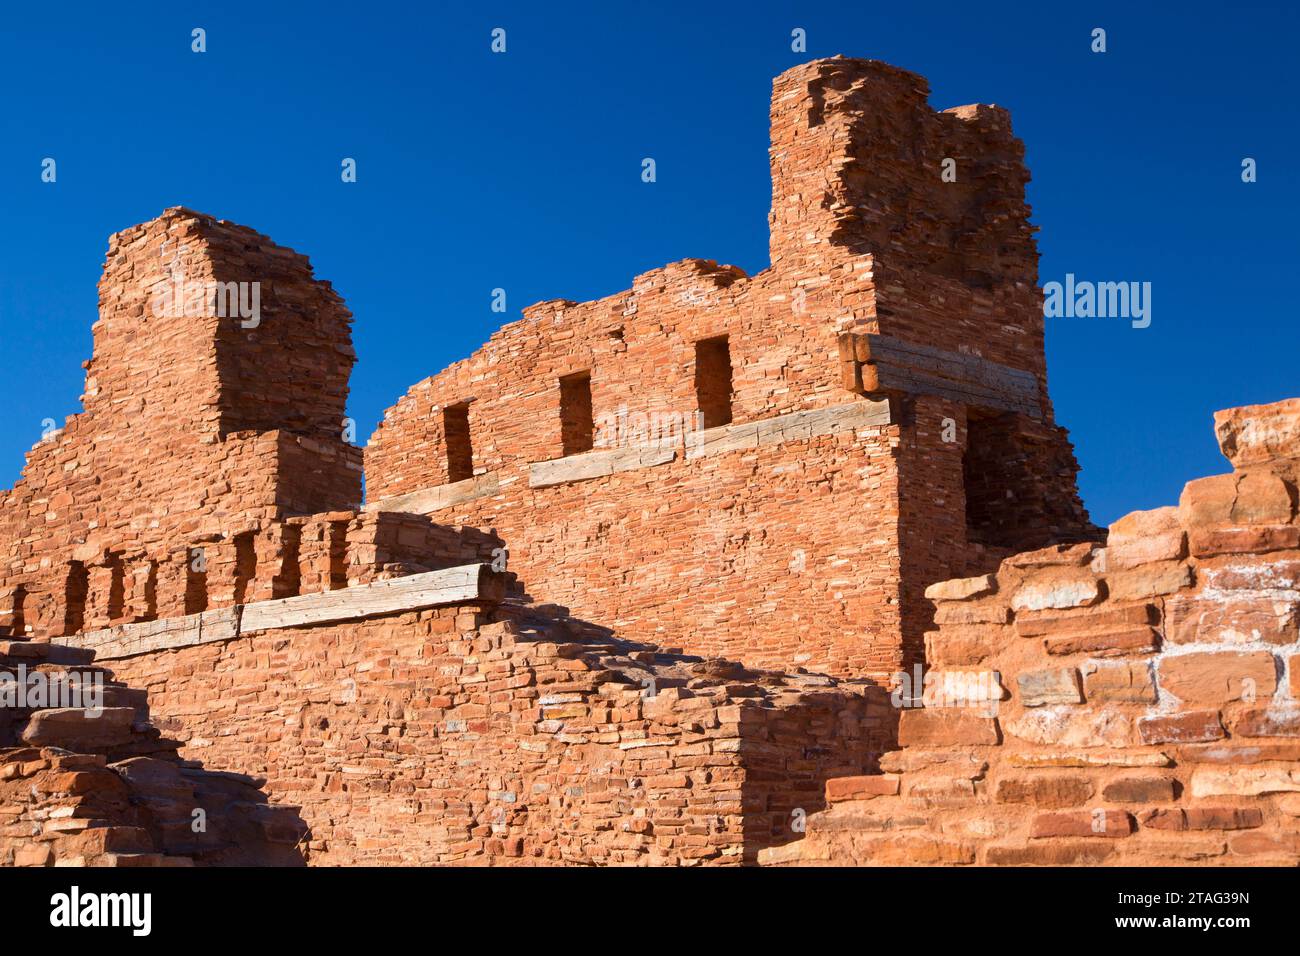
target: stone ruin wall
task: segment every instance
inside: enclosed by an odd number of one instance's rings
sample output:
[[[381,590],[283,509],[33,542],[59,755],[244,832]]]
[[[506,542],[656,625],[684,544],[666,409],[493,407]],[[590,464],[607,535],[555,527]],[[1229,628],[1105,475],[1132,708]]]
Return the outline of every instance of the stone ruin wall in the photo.
[[[176,207],[151,222],[112,236],[100,286],[100,308],[81,412],[31,450],[20,482],[0,496],[0,635],[51,637],[117,622],[171,616],[243,599],[258,559],[266,569],[292,545],[279,523],[284,516],[358,507],[361,488],[360,451],[341,440],[348,377],[353,360],[349,313],[327,283],[313,279],[307,259],[246,228]],[[244,328],[237,317],[218,317],[212,283],[259,283],[260,313],[257,326]],[[192,568],[194,549],[204,550],[203,574]]]
[[[399,515],[432,515],[440,528],[473,528],[445,547],[473,560],[502,547],[533,597],[562,604],[638,639],[773,667],[801,666],[880,679],[920,656],[929,613],[921,593],[926,582],[983,569],[1014,547],[1095,535],[1074,492],[1074,457],[1046,399],[1031,229],[1024,220],[1022,149],[996,108],[929,109],[923,79],[878,63],[834,58],[786,72],[774,83],[772,267],[750,280],[738,270],[694,259],[640,276],[631,292],[584,305],[544,302],[498,334],[478,355],[411,389],[370,442],[370,518],[357,514],[359,451],[341,439],[351,349],[348,310],[303,258],[251,230],[178,208],[111,240],[83,412],[32,451],[21,482],[0,501],[0,633],[39,638],[299,593],[303,565],[333,586],[456,563],[403,544],[398,561],[375,564],[387,533],[409,542],[436,533]],[[575,450],[572,408],[560,411],[561,377],[589,373],[589,415],[666,413],[691,424],[702,404],[709,419],[699,446]],[[263,314],[255,325],[188,311],[190,288],[208,283],[258,284]],[[922,169],[950,154],[963,166],[957,183],[941,183]],[[182,284],[185,314],[157,314],[158,291]],[[942,297],[950,313],[930,329],[924,302]],[[447,407],[462,409],[446,440]],[[996,446],[997,461],[979,462],[979,449]]]
[[[189,773],[240,772],[241,802],[256,807],[258,791],[296,816],[292,827],[252,814],[253,844],[281,860],[286,845],[304,862],[740,863],[791,844],[794,821],[823,807],[825,780],[874,774],[898,733],[883,679],[920,658],[932,612],[924,588],[934,580],[989,571],[1015,549],[1096,537],[1074,489],[1075,460],[1046,396],[1040,306],[1021,147],[997,107],[931,111],[921,78],[877,63],[834,58],[786,72],[774,83],[772,267],[757,275],[693,259],[639,276],[630,292],[585,304],[542,302],[472,357],[412,389],[387,416],[366,454],[370,502],[359,510],[358,452],[340,439],[350,353],[347,309],[299,256],[246,229],[179,208],[112,240],[83,413],[31,454],[21,482],[0,501],[0,627],[16,649],[51,639],[90,650],[133,690],[131,734],[146,734],[159,762],[183,744]],[[9,727],[0,781],[40,777],[46,801],[8,822],[6,862],[110,861],[230,861],[229,842],[190,848],[163,833],[176,806],[212,790],[158,767],[133,773],[120,749],[77,741],[65,713]],[[154,316],[149,293],[177,273],[187,281],[261,281],[263,317],[254,330],[228,318]],[[583,448],[586,419],[619,411],[709,416],[704,432],[666,447]],[[504,546],[510,568],[491,593],[374,610],[373,599],[496,557]],[[94,829],[127,828],[115,851],[49,825],[116,777],[132,796],[93,803]],[[31,728],[48,722],[95,773],[84,779]],[[959,182],[941,184],[936,171],[945,157],[957,158]]]
[[[260,777],[277,802],[291,805],[310,832],[300,845],[308,864],[545,864],[734,865],[755,860],[759,850],[797,838],[796,820],[821,808],[827,778],[870,771],[892,738],[895,716],[885,695],[871,683],[750,671],[738,665],[672,655],[597,633],[577,622],[536,618],[524,607],[464,603],[325,626],[269,629],[228,641],[189,645],[107,661],[119,679],[147,692],[155,725],[183,745],[186,758]]]
[[[810,817],[806,840],[766,852],[767,863],[1022,865],[1296,865],[1300,860],[1300,526],[1296,486],[1300,477],[1300,400],[1235,409],[1216,415],[1217,435],[1234,471],[1188,482],[1177,506],[1130,514],[1111,526],[1107,544],[1048,548],[1011,557],[994,573],[931,586],[938,627],[927,636],[928,697],[900,710],[899,749],[881,759],[882,773],[828,782],[828,810]]]
[[[502,598],[505,583],[483,566],[478,580],[497,584],[404,613],[377,611],[359,593],[459,573],[461,568],[200,615],[235,620],[235,631],[213,637],[190,619],[128,624],[66,640],[98,651],[120,680],[113,719],[90,724],[65,711],[18,717],[19,746],[0,750],[0,858],[27,866],[76,861],[118,865],[243,862],[552,864],[556,863],[900,865],[1294,864],[1300,861],[1300,687],[1296,681],[1300,615],[1300,399],[1217,415],[1221,444],[1236,470],[1188,484],[1178,507],[1133,513],[1112,525],[1107,545],[1056,546],[1011,557],[994,573],[932,585],[938,627],[927,638],[926,696],[891,700],[872,682],[767,673],[632,643],[552,608]],[[199,846],[186,843],[176,809],[208,804],[234,788],[244,811],[219,817],[223,829]],[[76,647],[3,641],[0,664],[43,657],[84,665]],[[330,600],[356,620],[297,624]],[[143,706],[149,723],[124,724],[120,712]],[[179,772],[165,753],[183,744],[189,763]],[[239,777],[210,773],[211,766],[239,766]],[[790,825],[806,817],[806,836]]]
[[[533,305],[475,355],[414,386],[387,415],[367,446],[368,510],[416,510],[442,522],[491,529],[508,544],[510,565],[537,599],[559,603],[639,639],[773,667],[803,666],[840,674],[887,676],[919,656],[929,614],[923,586],[946,577],[989,569],[1014,549],[1096,535],[1075,493],[1073,453],[1047,399],[1037,255],[1024,198],[1023,148],[996,106],[931,110],[923,78],[879,63],[838,58],[801,66],[776,78],[772,103],[771,267],[750,278],[737,268],[692,258],[639,276],[627,292],[582,304],[561,300]],[[694,422],[699,410],[706,428],[695,447],[677,431],[667,444],[621,443],[595,448],[573,440],[575,415],[590,421]],[[717,380],[730,375],[730,408],[716,408]],[[939,170],[948,156],[958,162],[958,182],[941,183]],[[968,534],[967,489],[978,526]],[[968,417],[978,434],[967,453]]]

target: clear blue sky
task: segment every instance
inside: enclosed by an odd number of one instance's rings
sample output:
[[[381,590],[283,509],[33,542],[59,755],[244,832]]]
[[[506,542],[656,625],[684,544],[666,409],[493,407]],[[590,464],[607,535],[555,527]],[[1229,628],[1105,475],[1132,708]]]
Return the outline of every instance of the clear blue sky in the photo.
[[[470,352],[523,306],[547,298],[591,299],[627,288],[634,274],[692,255],[736,264],[753,273],[767,266],[767,116],[771,77],[804,59],[839,54],[883,59],[929,77],[935,107],[990,101],[1008,107],[1028,152],[1044,282],[1071,272],[1084,279],[1152,282],[1152,326],[1138,331],[1122,320],[1061,319],[1048,322],[1049,377],[1057,414],[1077,445],[1084,498],[1098,521],[1174,501],[1186,479],[1227,470],[1211,435],[1213,409],[1300,395],[1297,308],[1296,62],[1300,17],[1289,4],[971,3],[339,4],[311,3],[7,4],[0,30],[0,212],[0,326],[6,362],[0,381],[0,486],[12,483],[44,420],[77,412],[107,235],[180,204],[249,225],[310,256],[318,276],[332,280],[356,315],[351,408],[361,441],[408,386]],[[358,159],[358,183],[340,182],[341,158]],[[507,29],[508,53],[490,53],[491,28]],[[1090,30],[1107,29],[1108,53],[1090,53]],[[489,310],[494,287],[508,290],[507,316]],[[1258,183],[1241,183],[1242,157],[1258,160]],[[58,183],[40,182],[42,158],[58,160]],[[191,53],[191,28],[206,28],[208,53]],[[640,182],[640,161],[656,158],[658,183]],[[790,31],[807,30],[808,53],[790,52]]]

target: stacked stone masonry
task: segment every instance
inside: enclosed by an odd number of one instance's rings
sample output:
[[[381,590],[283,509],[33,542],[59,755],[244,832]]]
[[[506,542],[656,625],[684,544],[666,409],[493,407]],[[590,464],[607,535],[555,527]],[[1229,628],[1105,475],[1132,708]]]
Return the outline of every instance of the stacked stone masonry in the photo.
[[[896,716],[877,684],[754,671],[730,662],[689,657],[619,640],[602,629],[532,605],[468,603],[317,626],[241,633],[233,640],[186,644],[113,662],[118,672],[148,693],[156,725],[209,766],[237,766],[296,807],[312,834],[302,848],[309,864],[737,864],[754,861],[759,850],[797,838],[796,821],[820,808],[827,778],[870,771],[892,740]]]
[[[1107,544],[1052,547],[1008,558],[996,573],[934,584],[927,592],[936,603],[936,629],[928,635],[924,693],[901,692],[898,750],[881,759],[882,773],[829,781],[827,811],[811,816],[805,841],[767,852],[769,863],[1016,865],[1296,865],[1300,860],[1300,529],[1296,514],[1300,461],[1300,398],[1272,405],[1237,408],[1215,416],[1220,445],[1235,470],[1188,483],[1177,506],[1130,514],[1110,526]]]
[[[920,657],[929,614],[924,585],[954,575],[986,572],[1015,549],[1097,537],[1075,492],[1076,463],[1047,398],[1037,254],[1024,197],[1023,151],[1004,110],[985,105],[933,111],[923,78],[877,62],[835,58],[798,66],[775,79],[771,113],[771,267],[755,274],[693,258],[636,277],[630,290],[585,304],[556,299],[527,308],[474,355],[415,385],[387,414],[365,450],[369,509],[419,509],[438,521],[492,529],[509,544],[510,565],[534,594],[637,639],[782,669],[793,666],[883,678]],[[865,402],[888,402],[888,413],[847,429],[786,429],[787,416],[815,411],[848,417]],[[445,435],[447,409],[466,410],[473,478],[453,480],[447,464],[464,453],[458,411],[451,443]],[[592,423],[592,452],[570,451],[575,407]],[[958,161],[957,183],[941,181],[944,158]],[[737,429],[759,430],[759,440],[735,441]],[[979,448],[997,442],[1001,454],[979,458]]]
[[[305,258],[246,228],[174,207],[158,219],[112,236],[100,288],[100,307],[81,411],[31,449],[20,482],[0,496],[0,627],[15,637],[52,637],[108,623],[187,613],[187,605],[234,604],[243,586],[281,587],[268,578],[250,586],[245,565],[264,568],[294,541],[284,518],[360,506],[362,453],[342,439],[348,377],[353,360],[349,313],[327,283],[315,280]],[[251,306],[256,282],[258,311],[245,320],[237,315],[239,295]]]
[[[920,656],[929,613],[922,590],[930,580],[986,570],[1014,548],[1097,536],[1074,491],[1074,456],[1047,399],[1035,250],[1024,197],[1023,149],[997,107],[931,110],[924,79],[877,62],[830,58],[778,76],[772,102],[771,267],[754,276],[704,260],[686,260],[638,277],[629,292],[582,305],[558,300],[531,307],[472,357],[415,386],[388,414],[367,448],[369,512],[420,513],[444,527],[476,528],[475,549],[493,536],[534,596],[618,627],[628,637],[778,668],[796,666],[881,679]],[[360,498],[359,450],[344,440],[351,316],[328,283],[315,279],[305,258],[248,229],[178,207],[111,239],[82,412],[32,450],[21,480],[0,502],[0,612],[13,636],[56,637],[116,623],[166,617],[357,580],[339,564],[338,526]],[[947,157],[963,170],[954,184],[939,177]]]
[[[1006,111],[989,105],[933,111],[924,79],[878,62],[835,57],[777,76],[772,99],[770,266],[756,274],[692,258],[635,277],[629,290],[587,304],[554,299],[528,308],[468,358],[413,386],[387,414],[363,453],[346,439],[351,313],[302,256],[249,229],[181,208],[111,237],[81,412],[31,450],[21,480],[0,501],[0,674],[28,661],[107,677],[109,708],[94,723],[71,708],[8,709],[0,718],[0,863],[576,864],[1296,862],[1300,769],[1297,667],[1299,404],[1224,412],[1217,425],[1234,473],[1191,483],[1180,505],[1094,528],[1076,493],[1077,462],[1048,400],[1036,248],[1023,189],[1029,177]]]

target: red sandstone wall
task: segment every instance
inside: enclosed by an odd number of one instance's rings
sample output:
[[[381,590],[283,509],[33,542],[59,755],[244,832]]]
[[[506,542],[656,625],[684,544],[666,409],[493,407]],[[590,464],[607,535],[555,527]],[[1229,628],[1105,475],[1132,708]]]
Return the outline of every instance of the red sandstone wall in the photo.
[[[674,649],[740,658],[749,666],[802,667],[881,680],[919,657],[930,616],[928,582],[989,569],[1010,549],[1093,534],[1074,489],[1074,457],[1046,399],[1041,322],[1021,148],[996,107],[931,111],[923,79],[881,64],[835,58],[790,70],[774,83],[772,267],[751,278],[735,268],[689,259],[637,277],[630,291],[583,305],[559,300],[534,305],[472,356],[414,387],[388,414],[366,451],[371,511],[355,513],[357,451],[338,439],[352,357],[346,308],[300,256],[249,230],[180,209],[112,239],[83,414],[33,453],[20,484],[0,498],[0,633],[41,637],[310,592],[504,555],[530,597],[573,608],[561,631],[454,609],[287,630],[132,657],[113,663],[123,677],[149,689],[159,721],[211,765],[266,775],[273,801],[303,807],[314,862],[739,862],[792,837],[791,821],[820,808],[825,777],[866,772],[893,738],[895,717],[876,686],[683,658]],[[698,407],[729,395],[731,426],[711,421],[699,455],[678,431],[669,456],[637,435],[615,437],[610,447],[638,458],[597,476],[571,475],[609,452],[566,455],[561,382],[589,374],[592,412],[607,416],[666,415],[693,431]],[[254,330],[228,318],[154,316],[149,301],[174,274],[192,281],[261,281],[263,316]],[[731,381],[700,383],[699,342],[727,337]],[[471,461],[448,461],[466,442],[459,420],[444,428],[445,409],[466,405]],[[958,182],[942,183],[939,163],[957,158]],[[644,679],[662,682],[654,698],[642,696]]]
[[[1296,510],[1300,460],[1300,399],[1274,405],[1237,409],[1215,416],[1222,448],[1236,467],[1232,473],[1189,482],[1178,506],[1131,514],[1111,526],[1108,544],[1050,548],[1008,558],[996,573],[932,586],[939,628],[927,637],[930,697],[924,707],[901,710],[898,751],[882,758],[883,774],[830,782],[831,809],[810,819],[805,843],[768,856],[771,862],[992,864],[1294,865],[1300,861],[1300,526]],[[987,677],[998,690],[983,701],[934,697],[940,687],[960,688],[962,675]]]
[[[844,309],[844,294],[863,284],[863,277],[847,277],[842,288],[814,291],[796,301],[794,287],[766,273],[750,280],[738,269],[701,260],[685,260],[637,277],[630,291],[589,303],[545,302],[525,309],[523,319],[503,327],[477,354],[412,387],[387,414],[368,444],[368,499],[375,500],[447,481],[440,409],[446,405],[469,401],[475,472],[503,471],[513,465],[562,457],[559,378],[590,369],[594,412],[684,416],[690,422],[697,409],[694,387],[695,342],[727,335],[732,363],[732,409],[735,422],[750,421],[800,409],[838,404],[853,399],[841,387],[830,315]]]
[[[886,426],[855,435],[828,436],[785,446],[732,453],[537,490],[525,488],[526,469],[515,470],[517,492],[460,504],[433,514],[434,520],[492,529],[508,546],[509,568],[522,578],[532,597],[565,605],[590,620],[617,626],[622,634],[696,652],[735,657],[757,666],[801,665],[843,673],[885,673],[896,669],[898,614],[892,583],[898,575],[896,513],[891,503],[897,430]]]
[[[806,665],[842,673],[889,672],[897,666],[895,454],[900,430],[887,427],[749,452],[736,452],[547,488],[528,488],[528,465],[561,457],[558,379],[590,367],[595,409],[694,416],[693,368],[695,338],[730,335],[736,422],[855,400],[839,386],[833,339],[748,282],[740,299],[732,300],[737,281],[713,290],[693,269],[671,268],[640,278],[631,297],[565,309],[562,322],[530,310],[524,322],[508,326],[476,357],[413,389],[389,415],[367,447],[370,501],[444,482],[440,404],[473,396],[469,415],[476,473],[496,476],[503,492],[430,513],[433,520],[492,529],[509,547],[510,569],[527,582],[533,597],[562,604],[591,619],[616,624],[632,637],[683,645],[693,652],[739,657],[757,666]],[[750,308],[761,308],[762,319],[744,317]]]
[[[674,659],[512,617],[494,623],[485,609],[454,607],[345,624],[284,630],[113,661],[117,676],[147,690],[156,725],[185,744],[187,756],[261,777],[273,802],[294,805],[312,830],[306,850],[309,863],[735,864],[753,858],[759,849],[792,838],[795,818],[819,808],[825,778],[870,769],[891,734],[889,707],[875,688],[803,677],[749,674],[735,665]]]
[[[1022,150],[1003,111],[979,106],[938,114],[927,106],[924,80],[880,63],[834,58],[790,70],[774,83],[772,266],[755,277],[705,260],[685,260],[636,278],[631,291],[582,305],[557,300],[532,307],[473,356],[413,388],[388,415],[368,447],[371,502],[382,511],[391,497],[441,486],[456,493],[428,511],[440,525],[471,525],[459,542],[431,542],[429,528],[412,525],[399,552],[388,571],[350,552],[336,534],[361,485],[357,451],[339,438],[351,364],[350,313],[303,258],[251,230],[179,208],[111,239],[82,413],[32,452],[21,482],[0,497],[0,635],[51,636],[297,592],[306,547],[315,587],[435,565],[450,551],[503,552],[538,596],[637,637],[755,662],[884,676],[917,656],[930,612],[918,596],[928,581],[984,569],[1006,549],[1093,534],[1074,489],[1074,456],[1047,403]],[[676,460],[543,487],[530,479],[537,464],[581,460],[564,442],[562,420],[581,423],[582,411],[560,412],[561,380],[586,374],[597,424],[666,415],[675,425]],[[1001,415],[999,458],[1024,464],[1012,475],[983,460],[980,487],[1013,488],[1008,504],[976,533],[962,520],[975,445],[959,437],[975,407]],[[681,438],[700,426],[696,415],[762,439],[696,458]],[[260,292],[258,316],[219,315],[211,285]],[[850,427],[811,429],[805,415],[887,407],[888,415]],[[599,433],[610,448],[646,452],[645,435]],[[725,336],[730,371],[702,359]],[[959,162],[956,182],[943,182],[938,166],[949,157]],[[460,406],[447,442],[443,414]]]

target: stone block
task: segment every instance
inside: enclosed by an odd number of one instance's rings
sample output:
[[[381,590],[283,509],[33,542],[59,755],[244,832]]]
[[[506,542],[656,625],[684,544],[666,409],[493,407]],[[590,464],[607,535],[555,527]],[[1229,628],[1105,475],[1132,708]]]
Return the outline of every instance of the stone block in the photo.
[[[921,709],[904,709],[900,715],[898,727],[898,741],[901,746],[994,745],[999,744],[999,734],[996,719],[966,714],[953,709],[936,710],[925,708]]]
[[[1072,667],[1021,672],[1016,678],[1019,700],[1024,707],[1037,707],[1049,704],[1070,704],[1082,702],[1083,698],[1078,670]]]
[[[1138,732],[1143,742],[1149,745],[1169,743],[1193,743],[1222,739],[1225,735],[1218,710],[1204,710],[1174,714],[1143,717],[1137,721]]]

